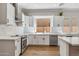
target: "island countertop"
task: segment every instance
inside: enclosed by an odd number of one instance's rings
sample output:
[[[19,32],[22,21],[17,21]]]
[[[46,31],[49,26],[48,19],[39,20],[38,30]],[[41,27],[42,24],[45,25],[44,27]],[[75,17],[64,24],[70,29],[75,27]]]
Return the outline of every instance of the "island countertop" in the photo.
[[[12,40],[21,39],[21,37],[17,37],[5,36],[0,36],[0,40]]]
[[[58,39],[61,40],[65,41],[65,42],[74,46],[79,46],[79,37],[72,37],[74,36],[70,37],[62,36],[58,36]]]

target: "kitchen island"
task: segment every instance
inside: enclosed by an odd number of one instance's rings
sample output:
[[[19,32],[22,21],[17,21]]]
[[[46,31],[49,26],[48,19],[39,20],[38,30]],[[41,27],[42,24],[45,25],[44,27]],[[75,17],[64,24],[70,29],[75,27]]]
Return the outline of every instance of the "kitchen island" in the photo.
[[[0,36],[0,56],[19,56],[21,52],[21,38],[20,37],[16,37],[6,36]]]
[[[60,48],[60,56],[79,56],[79,37],[77,33],[77,35],[75,34],[73,35],[59,35],[58,38],[58,44]]]

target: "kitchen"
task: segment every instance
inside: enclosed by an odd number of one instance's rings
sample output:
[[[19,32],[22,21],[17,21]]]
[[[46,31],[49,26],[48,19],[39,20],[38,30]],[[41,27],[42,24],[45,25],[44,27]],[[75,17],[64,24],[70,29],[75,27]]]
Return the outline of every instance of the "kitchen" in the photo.
[[[76,5],[79,5],[79,4],[71,3],[73,4],[65,3],[53,3],[49,4],[49,3],[44,4],[44,3],[39,4],[35,4],[34,2],[34,4],[30,3],[29,4],[25,3],[24,4],[20,3],[0,3],[0,34],[0,56],[41,56],[39,55],[44,56],[73,56],[71,55],[75,56],[79,56],[79,38],[78,33],[79,33],[78,29],[79,31],[79,26],[78,21],[79,23],[78,17],[79,13],[78,9],[79,7]]]

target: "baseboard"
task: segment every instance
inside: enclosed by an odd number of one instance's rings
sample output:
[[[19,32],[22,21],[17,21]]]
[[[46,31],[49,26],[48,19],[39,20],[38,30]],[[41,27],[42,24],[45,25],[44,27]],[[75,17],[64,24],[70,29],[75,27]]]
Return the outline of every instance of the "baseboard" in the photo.
[[[30,46],[59,46],[57,45],[27,45]]]

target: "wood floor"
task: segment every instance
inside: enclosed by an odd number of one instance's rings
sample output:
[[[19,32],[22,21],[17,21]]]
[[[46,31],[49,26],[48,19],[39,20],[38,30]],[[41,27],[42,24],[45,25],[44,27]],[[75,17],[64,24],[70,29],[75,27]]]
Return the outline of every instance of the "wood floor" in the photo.
[[[57,46],[29,46],[25,51],[22,56],[59,56],[59,47]]]

